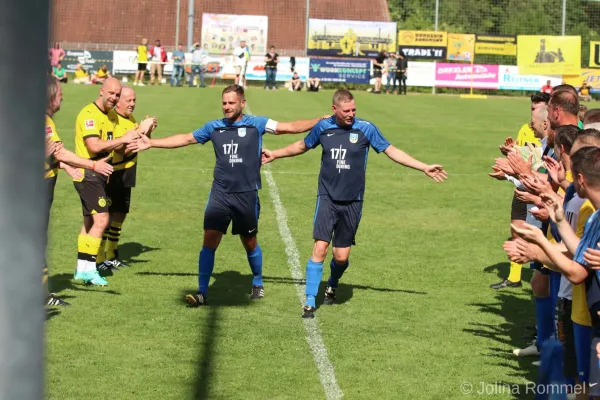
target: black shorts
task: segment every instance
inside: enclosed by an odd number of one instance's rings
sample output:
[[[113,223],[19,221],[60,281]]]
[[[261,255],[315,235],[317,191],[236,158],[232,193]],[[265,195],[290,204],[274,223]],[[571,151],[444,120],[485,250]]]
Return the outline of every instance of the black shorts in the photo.
[[[147,63],[138,63],[138,66],[137,70],[140,71],[146,71],[147,69]]]
[[[100,213],[107,213],[110,200],[106,193],[106,180],[102,177],[89,170],[84,170],[85,176],[83,182],[74,182],[74,186],[80,197],[84,216],[88,216]]]
[[[558,298],[556,308],[556,327],[557,337],[563,345],[564,349],[564,373],[566,378],[574,378],[578,376],[575,347],[575,341],[573,323],[571,318],[572,302],[571,300],[564,298]]]
[[[548,268],[544,267],[542,263],[536,260],[535,260],[530,263],[530,269],[536,270],[540,271],[543,275],[549,275],[551,270]]]
[[[517,199],[516,195],[513,195],[513,198],[511,208],[511,220],[520,220],[525,221],[527,216],[527,204]]]
[[[229,193],[218,191],[214,189],[210,192],[204,215],[204,230],[214,230],[226,233],[231,222],[232,222],[232,234],[247,237],[254,237],[258,232],[258,221],[260,213],[260,204],[258,195],[258,191],[254,191],[234,193]]]
[[[126,170],[118,170],[113,172],[108,181],[106,188],[106,194],[109,200],[109,213],[129,213],[131,196],[131,187],[127,187],[124,183],[124,178]]]
[[[374,78],[382,78],[382,70],[374,70]]]
[[[355,238],[361,218],[363,201],[352,201],[338,202],[334,201],[327,195],[318,195],[314,218],[313,239],[320,240],[330,243],[333,235],[333,246],[336,248],[344,248],[349,247],[355,244]]]

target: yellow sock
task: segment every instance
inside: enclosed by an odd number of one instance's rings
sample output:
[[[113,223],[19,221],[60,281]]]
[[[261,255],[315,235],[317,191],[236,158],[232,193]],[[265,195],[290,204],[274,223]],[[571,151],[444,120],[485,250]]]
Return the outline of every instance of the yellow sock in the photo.
[[[515,262],[511,262],[510,265],[510,271],[508,279],[511,282],[518,282],[521,280],[522,264],[519,264]]]
[[[107,235],[108,239],[106,247],[106,259],[111,260],[118,258],[118,245],[120,237],[121,231],[122,223],[118,222],[111,222]]]
[[[106,257],[105,248],[106,246],[108,229],[104,232],[100,245],[99,250],[96,256],[96,263],[100,264],[104,262],[107,258]]]
[[[98,254],[99,252],[102,241],[102,238],[98,238],[90,236],[91,235],[86,235],[87,237],[87,249],[86,253],[89,255],[94,257],[94,262]]]

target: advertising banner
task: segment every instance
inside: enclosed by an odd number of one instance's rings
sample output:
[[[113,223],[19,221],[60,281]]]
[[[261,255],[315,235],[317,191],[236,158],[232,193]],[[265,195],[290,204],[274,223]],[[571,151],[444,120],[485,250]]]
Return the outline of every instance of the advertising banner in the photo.
[[[460,34],[448,33],[448,40],[447,59],[455,61],[471,61],[474,56],[475,35],[471,34]]]
[[[267,51],[268,16],[216,14],[203,13],[202,20],[201,44],[206,51],[211,54],[231,54],[235,48],[239,45],[240,40],[245,40],[251,55],[264,55]]]
[[[592,67],[596,67],[596,68],[600,67],[600,42],[596,41],[591,41],[590,44],[590,59],[589,66]]]
[[[517,63],[520,73],[525,74],[571,75],[579,75],[581,67],[581,36],[530,36],[518,35],[518,46]]]
[[[335,59],[317,59],[311,58],[309,76],[318,78],[324,82],[336,82],[359,83],[369,83],[370,79],[371,60]]]
[[[435,86],[440,87],[465,88],[470,88],[472,83],[472,88],[489,89],[498,89],[498,81],[499,65],[481,65],[475,64],[474,66],[461,64],[437,63],[435,74]]]
[[[499,89],[506,90],[540,91],[540,89],[547,83],[548,79],[553,87],[562,83],[562,76],[540,75],[530,75],[520,74],[518,66],[499,65]]]
[[[447,32],[423,31],[413,31],[401,30],[398,34],[398,47],[403,50],[406,55],[411,58],[420,58],[433,60],[438,59],[446,59],[447,45]]]
[[[253,80],[262,81],[266,80],[265,64],[264,57],[252,57],[248,64],[246,71],[246,79],[250,81]],[[293,74],[291,67],[290,57],[279,57],[279,62],[277,65],[276,81],[287,81],[291,79]],[[303,57],[297,57],[295,61],[294,71],[298,73],[300,79],[304,82],[309,78],[309,58]],[[231,76],[230,79],[234,79],[235,69],[231,68],[231,75],[229,75],[229,70],[225,70],[226,74],[225,76]]]
[[[65,56],[62,62],[63,67],[65,68],[66,72],[74,72],[77,64],[82,64],[83,68],[91,75],[91,73],[97,71],[103,64],[107,64],[107,70],[111,71],[113,67],[113,51],[99,51],[77,50],[65,50]]]
[[[435,67],[433,62],[417,62],[409,61],[406,75],[407,77],[407,86],[432,87],[435,85]],[[388,77],[385,73],[382,78],[383,85],[387,85]],[[371,79],[371,84],[375,84],[375,79]]]
[[[580,88],[585,81],[591,88],[590,93],[600,93],[600,69],[582,69],[579,75],[563,76],[563,78],[567,84],[570,84],[576,88]]]
[[[475,48],[475,53],[478,54],[505,55],[517,56],[517,40],[516,36],[508,35],[476,35]]]
[[[312,56],[339,57],[375,57],[380,51],[391,52],[396,52],[396,22],[360,21],[334,20],[309,19],[307,51],[307,55]]]

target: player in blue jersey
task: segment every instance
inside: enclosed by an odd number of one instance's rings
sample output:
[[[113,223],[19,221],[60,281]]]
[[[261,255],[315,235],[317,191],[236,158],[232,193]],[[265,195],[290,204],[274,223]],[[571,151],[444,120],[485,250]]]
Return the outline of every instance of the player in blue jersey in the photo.
[[[448,176],[441,165],[426,165],[391,145],[374,124],[356,117],[356,106],[353,96],[348,90],[340,89],[334,93],[332,108],[334,115],[317,123],[305,139],[294,143],[285,148],[272,151],[263,149],[263,163],[267,163],[279,158],[296,156],[322,145],[322,155],[313,233],[314,247],[306,268],[306,303],[303,308],[303,318],[313,318],[316,307],[315,301],[323,271],[323,265],[333,235],[333,258],[330,264],[331,272],[325,294],[325,304],[333,304],[335,300],[335,293],[339,280],[349,265],[348,260],[361,217],[365,186],[365,174],[369,147],[373,148],[377,153],[384,152],[391,160],[402,165],[422,171],[437,182],[443,182]]]
[[[203,245],[199,258],[198,293],[186,295],[185,300],[191,307],[197,307],[206,303],[209,282],[214,266],[215,252],[230,223],[232,223],[232,235],[239,235],[246,252],[253,276],[251,295],[252,300],[264,298],[264,290],[262,278],[262,251],[256,239],[260,207],[258,191],[261,187],[260,169],[261,165],[262,136],[265,132],[277,134],[286,133],[302,133],[310,130],[321,118],[284,123],[275,121],[265,117],[243,115],[242,111],[246,104],[243,87],[236,85],[231,85],[224,89],[222,95],[222,110],[225,118],[211,121],[192,132],[158,139],[142,136],[128,147],[128,151],[138,152],[152,147],[159,148],[177,148],[199,143],[212,142],[216,158],[213,182],[204,214],[204,236]]]

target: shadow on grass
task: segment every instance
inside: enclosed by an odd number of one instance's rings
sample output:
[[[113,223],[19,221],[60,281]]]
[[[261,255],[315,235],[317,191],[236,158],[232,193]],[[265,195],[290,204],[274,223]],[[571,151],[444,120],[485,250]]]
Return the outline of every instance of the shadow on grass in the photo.
[[[370,290],[382,292],[399,293],[425,295],[428,293],[424,292],[410,290],[389,288],[349,284],[340,282],[336,291],[336,304],[342,304],[350,300],[353,296],[355,290]],[[264,276],[262,280],[266,283],[271,282],[277,284],[299,285],[304,286],[305,284],[305,279],[298,279],[283,277],[276,277]],[[324,299],[324,293],[327,285],[327,281],[321,281],[318,294],[316,301],[317,305],[322,304]]]
[[[498,282],[508,278],[510,269],[510,262],[502,262],[484,268],[484,273],[496,273],[498,277]],[[529,264],[524,264],[522,270],[522,275],[521,280],[524,286],[529,286],[525,283],[530,283],[533,275],[533,271],[529,268]],[[516,289],[508,289],[511,290],[519,290],[518,288]]]
[[[120,259],[127,264],[144,263],[148,262],[148,260],[139,260],[133,258],[138,257],[146,253],[158,250],[161,248],[155,248],[148,246],[135,242],[127,242],[129,243],[120,244],[118,250]]]
[[[467,304],[467,306],[476,308],[477,313],[486,313],[495,315],[503,318],[505,322],[500,324],[470,323],[463,331],[479,337],[490,339],[503,346],[490,348],[488,353],[482,354],[488,359],[493,359],[495,365],[510,371],[509,376],[520,379],[525,379],[531,382],[537,382],[538,367],[531,364],[539,358],[531,357],[517,357],[513,355],[510,349],[523,348],[529,346],[533,339],[526,339],[522,336],[527,333],[523,326],[531,324],[534,319],[534,301],[528,296],[516,295],[509,292],[498,292],[494,303],[479,303]],[[498,385],[503,385],[507,387],[518,388],[519,396],[513,397],[521,399],[534,398],[534,393],[527,393],[527,385],[507,382],[497,382]]]
[[[46,309],[46,321],[50,320],[51,319],[56,316],[60,315],[61,311],[60,311],[56,309]]]
[[[86,292],[103,293],[115,295],[120,295],[120,293],[115,291],[100,287],[99,289],[92,285],[85,285],[79,281],[75,282],[73,279],[73,274],[65,273],[50,276],[49,284],[49,290],[54,293],[59,293],[65,290],[79,291]],[[62,296],[60,297],[66,299],[75,297],[76,296]]]

